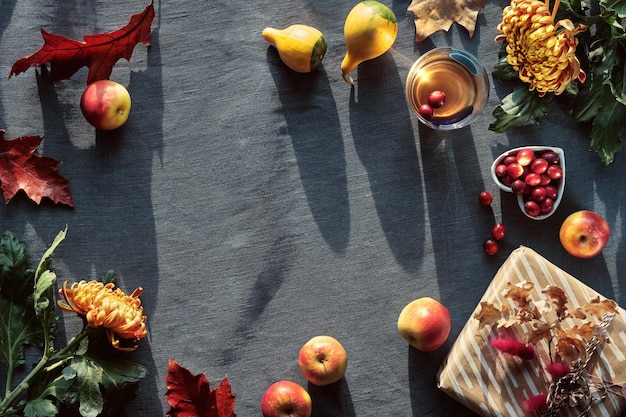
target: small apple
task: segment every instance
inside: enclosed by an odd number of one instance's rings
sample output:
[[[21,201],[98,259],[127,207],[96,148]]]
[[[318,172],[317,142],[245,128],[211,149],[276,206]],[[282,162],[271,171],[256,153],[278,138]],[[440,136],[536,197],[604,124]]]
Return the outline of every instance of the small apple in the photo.
[[[266,391],[261,401],[261,409],[263,417],[310,417],[312,410],[312,401],[308,392],[300,385],[294,382],[285,380],[281,380],[272,384]]]
[[[410,345],[421,351],[429,352],[438,349],[447,339],[451,329],[451,321],[449,311],[439,302],[429,297],[422,297],[411,302],[403,308],[398,318],[398,330],[401,336],[408,341]]]
[[[332,337],[323,335],[321,336],[315,336],[303,345],[299,353],[299,366],[303,374],[308,381],[316,385],[321,386],[327,385],[338,381],[344,376],[347,365],[347,353],[339,341]]]
[[[125,87],[118,83],[110,80],[98,80],[88,85],[81,96],[80,105],[81,110],[86,120],[92,125],[98,129],[103,130],[112,130],[118,128],[124,124],[128,119],[131,107],[131,98],[129,93]]]
[[[573,256],[581,258],[591,258],[599,254],[605,247],[609,239],[610,233],[610,229],[608,224],[604,218],[595,212],[587,210],[580,210],[569,215],[563,222],[560,229],[559,234],[560,241],[564,249]]]

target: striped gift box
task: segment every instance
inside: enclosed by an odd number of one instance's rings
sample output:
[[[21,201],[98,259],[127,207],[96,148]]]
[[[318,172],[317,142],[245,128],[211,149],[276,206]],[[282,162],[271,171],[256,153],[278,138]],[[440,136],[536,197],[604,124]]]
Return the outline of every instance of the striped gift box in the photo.
[[[542,368],[549,362],[548,340],[537,343],[538,358],[531,361],[524,361],[496,351],[488,341],[494,334],[491,326],[481,326],[476,316],[481,310],[480,302],[456,340],[438,373],[438,387],[450,396],[482,416],[524,417],[523,402],[534,395],[549,392],[550,378]],[[486,291],[481,301],[500,306],[507,303],[513,307],[512,301],[502,295],[510,284],[532,282],[534,287],[531,299],[541,302],[545,297],[540,290],[550,286],[556,286],[564,290],[567,297],[569,311],[585,305],[595,297],[605,300],[603,296],[554,265],[529,248],[522,246],[514,251],[502,265]],[[618,416],[626,407],[626,330],[626,312],[618,307],[617,313],[607,329],[608,338],[600,344],[586,368],[591,379],[596,383],[603,382],[605,386],[601,399],[599,390],[595,393],[588,416],[597,417],[601,416],[612,417]],[[561,409],[559,416],[578,417],[581,411],[579,407],[568,407]]]

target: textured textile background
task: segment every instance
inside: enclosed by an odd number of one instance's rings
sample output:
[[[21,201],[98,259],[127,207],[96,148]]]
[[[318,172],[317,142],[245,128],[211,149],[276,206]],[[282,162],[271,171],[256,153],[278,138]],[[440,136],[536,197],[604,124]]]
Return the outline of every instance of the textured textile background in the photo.
[[[605,167],[589,148],[588,127],[577,125],[555,104],[543,124],[498,135],[488,129],[493,108],[511,91],[509,86],[492,82],[487,112],[474,124],[457,132],[439,133],[420,125],[408,109],[404,96],[404,80],[414,60],[432,47],[450,45],[470,50],[490,69],[496,60],[498,46],[494,40],[504,0],[488,1],[480,13],[473,39],[458,25],[416,44],[413,15],[406,11],[411,1],[387,1],[399,19],[399,37],[390,52],[361,66],[351,75],[358,80],[354,90],[342,80],[339,68],[344,53],[343,20],[356,1],[156,0],[151,48],[138,44],[130,61],[119,61],[110,77],[128,87],[134,104],[127,125],[114,132],[96,132],[82,118],[78,102],[86,83],[86,68],[68,80],[51,85],[36,68],[7,80],[12,63],[42,46],[40,28],[74,38],[117,29],[145,7],[148,1],[0,0],[0,126],[9,138],[25,135],[44,135],[42,154],[63,161],[59,173],[70,180],[75,209],[43,203],[39,207],[22,195],[0,208],[0,226],[17,234],[35,262],[66,224],[70,233],[52,257],[60,281],[96,278],[111,267],[117,272],[120,286],[128,292],[141,285],[150,334],[135,356],[150,369],[126,415],[136,417],[164,416],[169,408],[164,398],[168,358],[172,358],[195,373],[204,373],[214,387],[227,375],[237,398],[235,410],[240,417],[260,416],[260,400],[266,388],[279,378],[307,385],[297,366],[298,348],[312,336],[326,333],[339,339],[348,351],[349,363],[345,379],[324,389],[311,386],[315,417],[448,416],[473,415],[436,389],[434,374],[503,260],[520,244],[531,248],[599,292],[626,305],[626,248],[623,210],[626,187],[626,152],[620,152],[611,166]],[[520,213],[512,195],[501,194],[489,176],[490,163],[505,149],[528,144],[562,146],[567,156],[567,187],[559,211],[547,221],[532,221]],[[435,353],[419,353],[397,335],[396,318],[406,303],[423,295],[439,299],[450,309],[453,323],[449,341]],[[282,27],[301,22],[321,29],[329,44],[321,70],[305,76],[289,71],[261,35],[264,26]],[[611,240],[601,256],[588,260],[574,259],[561,248],[557,232],[565,216],[578,209],[591,209],[605,216],[612,228]],[[481,249],[495,221],[504,221],[508,232],[497,255],[488,258]],[[495,195],[492,210],[479,206],[476,195],[485,188]],[[76,318],[65,314],[62,329],[76,327]]]

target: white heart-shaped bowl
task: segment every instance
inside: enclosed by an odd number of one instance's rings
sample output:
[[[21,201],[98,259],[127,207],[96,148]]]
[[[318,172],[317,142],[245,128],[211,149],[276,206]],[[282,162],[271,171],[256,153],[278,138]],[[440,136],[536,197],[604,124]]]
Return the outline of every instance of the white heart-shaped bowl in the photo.
[[[562,170],[561,178],[557,180],[553,180],[552,184],[557,188],[557,198],[553,201],[553,205],[551,211],[534,216],[529,215],[525,209],[525,202],[524,195],[520,194],[517,195],[518,203],[521,211],[528,217],[534,220],[542,220],[548,218],[555,212],[561,201],[565,187],[565,158],[563,149],[557,147],[535,146],[526,146],[508,150],[495,159],[491,166],[491,177],[498,187],[503,191],[513,193],[512,187],[502,182],[501,177],[496,174],[496,168],[503,163],[504,159],[509,156],[516,155],[521,149],[530,149],[534,151],[535,155],[545,153],[543,152],[551,151],[557,154],[559,158],[559,164]]]

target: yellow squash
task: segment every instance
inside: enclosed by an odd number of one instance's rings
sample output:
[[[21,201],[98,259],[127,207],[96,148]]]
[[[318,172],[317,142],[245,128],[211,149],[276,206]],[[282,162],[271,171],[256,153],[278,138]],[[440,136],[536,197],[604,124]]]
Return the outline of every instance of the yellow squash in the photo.
[[[319,67],[327,49],[327,43],[322,33],[317,29],[310,26],[299,24],[295,24],[281,30],[272,28],[265,28],[262,32],[263,38],[269,42],[277,48],[280,59],[291,69],[300,73],[308,73]]]
[[[346,46],[346,53],[341,65],[341,69],[344,80],[351,84],[355,83],[349,75],[361,62],[375,58],[381,55],[391,47],[397,37],[398,25],[396,17],[392,10],[380,2],[373,0],[365,0],[356,5],[349,13],[346,19],[344,27],[344,34]]]

